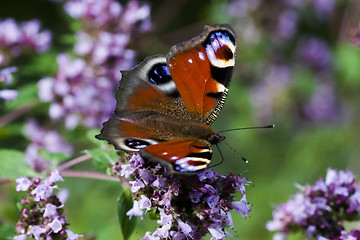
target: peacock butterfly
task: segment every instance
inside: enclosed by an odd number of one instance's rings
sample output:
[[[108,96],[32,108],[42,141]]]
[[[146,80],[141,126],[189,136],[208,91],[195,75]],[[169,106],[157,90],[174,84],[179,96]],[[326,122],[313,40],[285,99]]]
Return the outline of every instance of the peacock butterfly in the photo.
[[[117,104],[114,112],[114,116],[104,123],[100,134],[95,137],[101,140],[106,140],[120,150],[128,152],[139,152],[142,157],[166,166],[166,174],[181,173],[192,173],[206,169],[211,160],[213,151],[212,146],[226,138],[210,129],[210,125],[214,122],[223,107],[228,91],[235,62],[236,44],[236,37],[232,27],[225,25],[206,25],[204,32],[198,36],[190,40],[172,47],[167,55],[157,55],[149,57],[129,71],[122,72],[122,79],[117,94]]]

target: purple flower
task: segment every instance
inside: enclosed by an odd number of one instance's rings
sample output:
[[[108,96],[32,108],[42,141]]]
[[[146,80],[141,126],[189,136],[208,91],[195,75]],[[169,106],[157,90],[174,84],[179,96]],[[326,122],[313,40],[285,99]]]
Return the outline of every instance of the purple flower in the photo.
[[[212,235],[212,239],[223,239],[225,238],[225,234],[223,230],[219,227],[209,227],[208,230],[211,235]]]
[[[40,32],[40,21],[36,20],[31,20],[33,21],[26,22],[23,24],[21,29],[22,41],[27,45],[34,49],[38,52],[42,52],[48,49],[51,43],[51,32],[47,31]]]
[[[115,104],[114,91],[121,77],[120,70],[132,67],[134,63],[135,52],[127,48],[133,35],[148,29],[144,28],[144,24],[149,26],[150,9],[148,5],[141,5],[135,0],[131,1],[125,6],[114,0],[105,0],[101,1],[91,0],[68,0],[64,5],[66,12],[71,16],[80,20],[83,26],[82,30],[76,33],[77,42],[74,47],[74,51],[78,56],[71,58],[65,54],[60,54],[57,59],[58,69],[56,76],[42,78],[39,83],[39,99],[45,102],[50,102],[49,115],[53,121],[64,121],[66,128],[72,129],[81,124],[89,128],[96,128],[112,115]]]
[[[320,39],[315,37],[312,37],[308,38],[303,38],[298,44],[298,55],[301,61],[306,65],[312,69],[316,71],[322,71],[327,70],[330,66],[331,56],[330,49],[327,43]]]
[[[16,99],[18,95],[18,92],[15,90],[3,89],[5,90],[0,90],[0,99],[4,100],[5,101],[10,101]]]
[[[13,79],[12,74],[13,73],[17,71],[17,67],[9,67],[1,70],[0,71],[0,82],[5,82],[6,85],[10,85]],[[15,90],[7,89],[4,89],[0,90],[0,100],[6,101],[10,101],[16,99],[18,95],[18,92]],[[1,56],[0,54],[0,66],[1,64]]]
[[[331,120],[331,119],[335,120],[339,114],[335,92],[334,87],[331,83],[324,84],[326,83],[322,83],[316,85],[312,96],[309,102],[305,103],[304,110],[305,113],[308,118],[317,123],[326,120]]]
[[[57,209],[58,207],[50,203],[48,203],[47,205],[46,203],[45,210],[43,216],[44,217],[56,217],[58,216]]]
[[[245,194],[240,201],[236,201],[232,202],[232,206],[234,210],[238,213],[239,213],[245,217],[249,216],[249,214],[251,210],[250,206],[248,204]]]
[[[25,135],[29,138],[31,142],[25,151],[25,159],[26,163],[30,165],[33,168],[38,171],[42,171],[46,169],[50,164],[50,163],[41,157],[38,150],[43,149],[51,153],[60,153],[62,152],[69,155],[72,153],[72,147],[64,141],[61,135],[57,131],[53,130],[47,130],[41,127],[33,120],[29,120],[26,124],[24,130]]]
[[[20,25],[16,24],[14,19],[9,18],[4,20],[0,20],[0,48],[2,53],[0,56],[0,65],[6,65],[10,61],[12,57],[20,55],[24,50],[31,51],[42,52],[48,49],[51,43],[51,33],[47,31],[40,32],[40,22],[37,20],[33,20],[25,22]]]
[[[263,122],[268,122],[272,117],[273,112],[278,108],[286,108],[287,103],[282,100],[279,96],[286,96],[287,91],[291,88],[291,83],[292,73],[290,67],[286,65],[273,64],[275,65],[270,65],[265,74],[264,80],[262,82],[255,86],[252,96],[252,102],[254,106],[255,110],[254,111],[257,115],[258,119]]]
[[[67,237],[66,240],[78,240],[80,235],[73,233],[71,230],[67,229],[66,230]]]
[[[63,226],[63,223],[58,219],[60,218],[56,216],[51,223],[47,224],[47,226],[51,228],[54,233],[57,233],[61,231]]]
[[[141,195],[139,199],[139,208],[142,209],[146,209],[147,211],[150,210],[151,206],[151,202],[145,195]]]
[[[17,67],[6,67],[8,68],[3,68],[5,69],[0,70],[0,82],[1,82],[5,81],[8,86],[12,81],[13,80],[12,73],[13,73],[17,71]],[[0,63],[1,65],[1,61]]]
[[[40,238],[41,240],[40,235],[46,232],[46,228],[35,225],[31,227],[30,231],[32,235],[36,240],[40,240]]]
[[[126,214],[131,220],[132,216],[134,216],[141,217],[142,219],[143,213],[143,212],[139,205],[139,201],[135,200],[133,202],[133,206]]]
[[[293,36],[296,32],[297,23],[298,19],[298,15],[297,15],[296,11],[292,10],[286,10],[280,14],[278,21],[277,30],[277,35],[282,38],[287,39]]]
[[[151,234],[147,233],[143,239],[154,239],[163,238],[182,239],[186,238],[193,239],[200,239],[207,234],[213,234],[213,237],[223,236],[230,236],[228,232],[221,230],[228,226],[234,228],[231,215],[230,210],[234,209],[245,217],[249,215],[250,209],[244,196],[240,201],[234,201],[234,192],[239,191],[245,196],[245,186],[249,181],[234,174],[229,174],[228,176],[220,175],[212,170],[207,170],[194,175],[184,176],[164,176],[164,168],[160,165],[148,165],[149,163],[143,160],[138,154],[134,154],[127,162],[121,165],[120,176],[128,175],[130,179],[128,181],[131,186],[131,190],[135,196],[133,207],[127,214],[129,217],[134,216],[143,216],[145,211],[152,209],[160,213],[159,227]],[[214,230],[210,232],[209,227],[210,225]]]
[[[33,183],[30,179],[25,176],[24,177],[16,179],[16,183],[18,184],[16,187],[16,191],[27,191],[29,188]]]
[[[65,239],[74,240],[78,239],[79,235],[75,234],[68,229],[69,224],[63,211],[59,209],[64,207],[64,202],[61,202],[57,196],[53,194],[53,190],[58,187],[53,183],[56,181],[63,181],[63,179],[58,171],[54,170],[47,179],[38,178],[31,180],[25,178],[18,179],[21,184],[28,182],[26,185],[29,185],[28,180],[32,183],[26,190],[28,195],[21,200],[21,205],[22,209],[20,218],[16,226],[15,232],[20,235],[14,237],[14,239],[23,239],[27,237],[31,238],[32,237],[36,239]],[[25,186],[21,189],[25,190]]]
[[[54,183],[58,181],[62,181],[63,182],[64,180],[59,171],[60,170],[53,170],[50,175],[47,179],[50,184]]]
[[[271,231],[279,231],[280,234],[276,235],[285,237],[286,235],[299,230],[303,232],[307,238],[340,239],[349,239],[342,237],[344,230],[343,222],[354,220],[359,213],[360,207],[359,190],[359,186],[355,184],[355,176],[349,171],[337,171],[332,169],[328,169],[326,180],[320,179],[316,182],[314,186],[306,186],[303,191],[298,193],[294,196],[286,203],[280,204],[273,213],[273,220],[267,223],[267,229]]]
[[[37,201],[43,200],[50,197],[52,195],[54,187],[49,184],[45,182],[37,185],[35,189],[32,191],[31,192],[32,195],[34,195],[34,200]]]
[[[23,234],[13,237],[13,240],[26,240],[27,238],[27,234]]]

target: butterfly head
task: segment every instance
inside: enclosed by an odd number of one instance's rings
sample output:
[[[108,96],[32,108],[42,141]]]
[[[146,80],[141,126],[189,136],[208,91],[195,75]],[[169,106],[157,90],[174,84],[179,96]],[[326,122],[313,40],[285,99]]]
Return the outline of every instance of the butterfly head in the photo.
[[[225,140],[226,138],[225,136],[221,135],[220,136],[217,132],[216,134],[214,134],[207,140],[213,145],[214,145],[220,142]]]

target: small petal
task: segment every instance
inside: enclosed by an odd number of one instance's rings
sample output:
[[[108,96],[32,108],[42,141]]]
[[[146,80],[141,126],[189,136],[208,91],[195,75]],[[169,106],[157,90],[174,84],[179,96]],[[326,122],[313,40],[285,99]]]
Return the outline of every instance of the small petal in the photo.
[[[13,237],[13,240],[26,240],[28,236],[26,235],[28,234],[23,234]]]
[[[27,191],[29,188],[33,183],[30,179],[25,176],[24,177],[16,179],[16,183],[18,184],[16,187],[16,191]]]
[[[44,212],[43,217],[46,217],[53,218],[58,216],[57,209],[58,207],[52,204],[48,203],[47,203],[45,207],[45,211]]]
[[[40,238],[41,240],[40,235],[46,232],[46,228],[34,225],[32,225],[30,231],[32,235],[33,235],[36,240],[40,240]]]
[[[151,202],[145,195],[141,195],[139,199],[139,208],[142,209],[146,209],[147,211],[150,210],[151,206]]]
[[[212,236],[211,240],[212,239],[222,239],[226,236],[225,235],[224,231],[220,228],[209,227],[208,230],[209,232]]]
[[[142,217],[143,215],[143,211],[140,209],[139,202],[136,200],[133,201],[133,205],[132,209],[131,209],[125,214],[131,219],[132,216]]]
[[[57,217],[50,223],[46,225],[52,229],[54,233],[57,233],[61,231],[63,226],[62,225],[62,224],[58,217]]]
[[[71,230],[67,229],[66,230],[67,237],[66,240],[78,240],[80,235],[73,233]]]
[[[45,200],[43,199],[49,198],[52,194],[54,187],[55,186],[51,186],[47,183],[39,183],[39,185],[30,193],[35,196],[34,199],[36,201]]]
[[[61,175],[59,170],[53,170],[48,178],[47,178],[49,183],[54,183],[58,181],[62,181],[63,182],[64,180]]]

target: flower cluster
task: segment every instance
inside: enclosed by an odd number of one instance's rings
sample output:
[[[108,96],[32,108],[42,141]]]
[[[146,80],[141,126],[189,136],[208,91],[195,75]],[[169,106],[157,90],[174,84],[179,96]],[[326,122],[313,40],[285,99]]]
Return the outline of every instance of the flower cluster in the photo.
[[[13,19],[9,18],[4,20],[0,20],[0,66],[7,65],[11,57],[20,55],[24,51],[31,51],[42,52],[48,49],[50,45],[51,41],[51,33],[48,31],[44,31],[40,32],[40,22],[37,20],[33,20],[17,25]]]
[[[258,46],[267,45],[266,50],[260,50],[266,54],[268,61],[259,61],[243,68],[244,75],[254,74],[253,79],[259,79],[252,89],[252,102],[256,119],[261,122],[267,122],[277,117],[284,117],[288,121],[290,116],[294,117],[293,122],[313,123],[332,122],[341,119],[344,104],[337,95],[336,88],[336,70],[333,66],[331,46],[333,40],[327,23],[336,16],[337,10],[342,7],[334,0],[325,1],[317,0],[309,0],[303,1],[291,0],[279,1],[275,3],[270,3],[266,1],[243,1],[235,0],[231,3],[228,12],[236,18],[238,27],[242,33],[240,37],[245,40],[247,48],[254,46],[255,51]],[[270,16],[266,13],[270,7],[276,13]],[[263,25],[255,25],[257,24],[267,22]],[[280,112],[275,117],[274,112]]]
[[[77,240],[79,236],[67,228],[69,224],[63,210],[65,199],[66,201],[66,193],[59,191],[57,195],[54,195],[53,191],[58,188],[55,182],[60,181],[64,181],[59,172],[56,170],[51,172],[50,176],[42,181],[39,177],[32,180],[26,177],[19,178],[15,181],[17,182],[16,191],[25,191],[29,194],[21,200],[21,215],[17,224],[15,232],[20,235],[14,237],[15,240],[24,240],[30,237],[32,237],[37,240],[48,239],[56,239]]]
[[[138,155],[134,154],[127,163],[120,165],[120,175],[126,178],[134,179],[129,181],[130,188],[135,197],[132,208],[126,213],[130,217],[135,216],[142,217],[151,209],[160,214],[159,227],[152,233],[148,231],[143,239],[147,240],[156,239],[200,239],[207,234],[211,235],[213,239],[222,239],[231,235],[224,228],[229,226],[234,229],[230,211],[233,210],[245,217],[249,216],[250,208],[246,200],[245,190],[245,186],[249,183],[248,179],[244,178],[232,173],[227,176],[221,175],[210,169],[193,175],[180,176],[176,175],[164,176],[164,167],[159,164],[153,168],[146,167],[144,160]],[[234,201],[234,193],[239,192],[243,195],[240,201]]]
[[[76,33],[76,43],[74,47],[76,58],[72,59],[66,54],[60,54],[57,59],[58,65],[58,71],[55,77],[47,77],[40,80],[39,85],[39,96],[40,100],[51,103],[49,113],[52,120],[63,120],[68,130],[76,127],[79,123],[90,128],[96,128],[110,116],[115,106],[114,90],[121,77],[120,70],[127,69],[133,66],[135,54],[134,50],[126,49],[133,36],[150,28],[150,9],[148,5],[141,5],[137,0],[132,0],[125,6],[114,0],[97,1],[93,0],[70,0],[65,2],[64,8],[68,14],[82,22],[82,30]]]
[[[39,126],[35,120],[28,120],[25,126],[24,131],[25,135],[30,139],[30,143],[25,151],[25,162],[35,170],[39,172],[45,170],[51,164],[41,156],[39,152],[40,149],[44,150],[50,153],[62,153],[70,155],[72,152],[72,147],[64,141],[61,135],[57,131],[53,130],[47,130]]]
[[[354,230],[347,234],[344,230],[344,221],[350,221],[355,219],[360,213],[360,188],[355,182],[355,177],[351,171],[337,171],[332,169],[328,169],[325,180],[321,178],[312,186],[305,186],[302,191],[293,196],[287,203],[280,204],[273,213],[273,220],[267,223],[267,229],[271,231],[276,231],[280,232],[274,235],[274,239],[285,239],[288,234],[299,231],[304,232],[307,238],[330,239],[353,239],[347,236],[355,237],[354,239],[360,239],[360,231]]]

